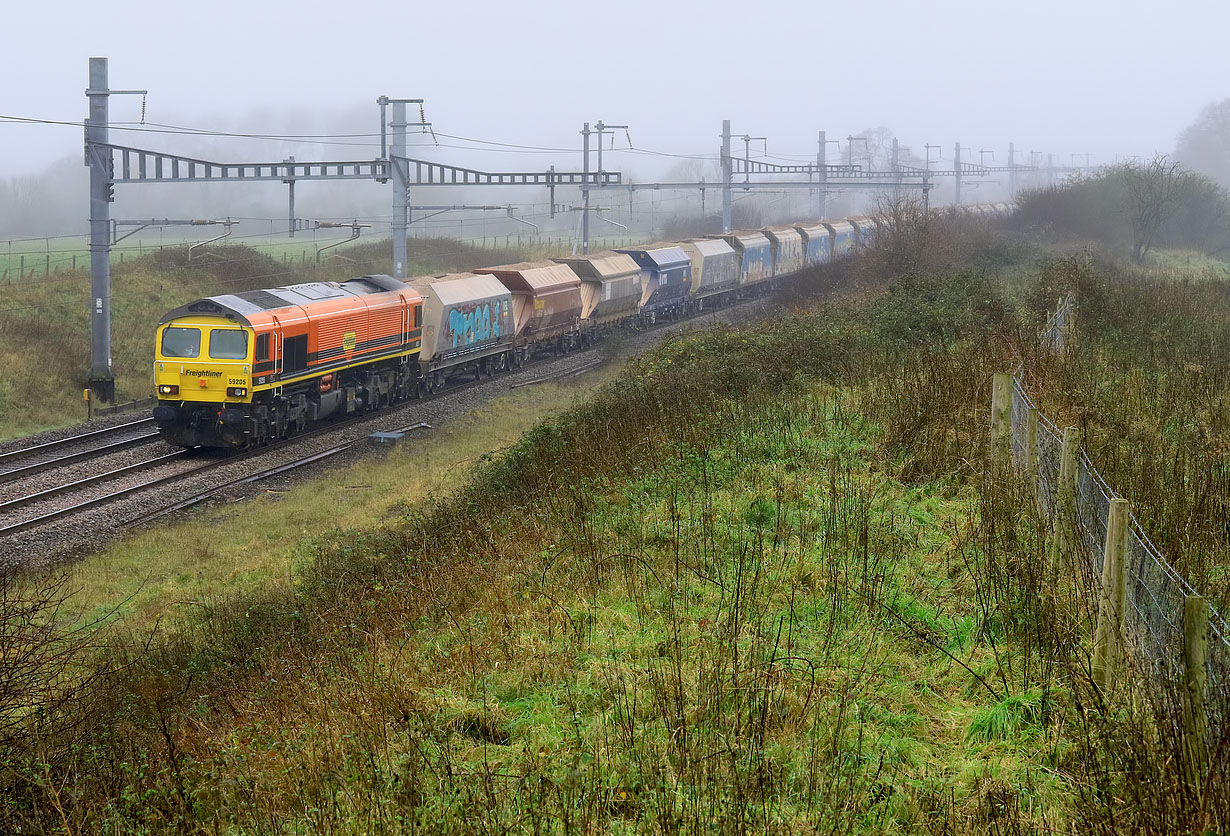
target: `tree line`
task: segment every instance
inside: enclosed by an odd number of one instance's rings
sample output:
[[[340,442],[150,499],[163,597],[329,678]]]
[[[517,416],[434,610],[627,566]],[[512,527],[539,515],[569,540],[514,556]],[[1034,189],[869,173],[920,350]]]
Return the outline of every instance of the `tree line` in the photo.
[[[1197,251],[1212,257],[1230,256],[1230,194],[1210,176],[1194,171],[1169,155],[1159,154],[1148,160],[1131,160],[1108,166],[1058,185],[1025,191],[1018,198],[1017,220],[1022,226],[1056,237],[1074,240],[1095,240],[1130,253],[1133,260],[1141,263],[1153,249],[1177,249]]]

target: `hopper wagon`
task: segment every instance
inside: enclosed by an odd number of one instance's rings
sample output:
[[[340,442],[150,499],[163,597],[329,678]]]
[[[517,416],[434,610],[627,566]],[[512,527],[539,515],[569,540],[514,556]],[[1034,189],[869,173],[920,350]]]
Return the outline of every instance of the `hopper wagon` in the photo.
[[[514,359],[513,298],[508,289],[496,277],[471,273],[458,273],[414,278],[409,282],[421,296],[423,307],[422,347],[419,355],[420,367],[417,395],[429,394],[444,386],[449,378],[466,374],[482,375],[508,368]]]
[[[495,277],[512,295],[512,307],[517,363],[524,363],[538,348],[549,348],[557,352],[566,352],[580,343],[580,326],[582,310],[582,282],[569,266],[549,261],[529,262],[478,269],[476,273]]]
[[[849,217],[848,222],[854,227],[856,243],[861,246],[870,246],[874,239],[876,232],[876,225],[872,218],[863,216]]]
[[[831,260],[831,244],[829,230],[820,222],[795,225],[803,241],[806,265],[813,266],[826,263]]]
[[[639,309],[643,321],[649,325],[661,318],[674,318],[683,313],[688,301],[688,295],[691,284],[691,259],[678,244],[654,244],[646,247],[622,248],[615,251],[630,256],[645,272]]]
[[[583,341],[591,342],[604,330],[622,324],[624,320],[636,314],[643,295],[645,272],[630,255],[607,250],[594,254],[558,258],[553,260],[570,268],[580,278],[582,305],[581,316]]]
[[[772,276],[772,254],[770,240],[760,231],[736,231],[725,235],[709,236],[726,241],[737,253],[739,261],[739,285],[740,289],[757,284]]]
[[[691,281],[690,294],[697,309],[703,309],[706,304],[716,302],[724,295],[730,294],[737,286],[739,278],[738,254],[725,240],[711,238],[696,238],[678,243],[691,260]]]
[[[770,241],[771,256],[773,261],[773,275],[778,276],[799,271],[806,265],[806,261],[803,237],[798,230],[791,226],[767,227],[761,231]]]
[[[829,230],[831,246],[831,259],[836,260],[852,254],[856,241],[856,228],[847,220],[835,220],[833,221],[822,221],[823,225]]]

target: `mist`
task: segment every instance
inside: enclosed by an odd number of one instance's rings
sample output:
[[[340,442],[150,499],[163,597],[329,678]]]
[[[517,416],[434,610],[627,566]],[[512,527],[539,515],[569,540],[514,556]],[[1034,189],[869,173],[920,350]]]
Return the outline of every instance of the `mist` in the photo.
[[[1172,3],[1160,28],[1156,6],[1137,2],[1038,3],[997,7],[968,0],[838,7],[776,2],[760,5],[627,2],[615,7],[517,7],[468,0],[431,6],[377,3],[357,14],[317,1],[256,6],[225,0],[188,19],[150,0],[111,3],[105,16],[62,0],[8,10],[13,32],[55,31],[55,38],[14,38],[0,57],[6,83],[3,116],[68,124],[0,120],[0,237],[82,234],[88,209],[81,151],[87,64],[90,55],[109,56],[112,89],[147,89],[149,94],[112,96],[112,142],[222,162],[369,159],[380,155],[378,95],[421,97],[428,128],[411,134],[410,156],[485,170],[530,171],[580,169],[581,125],[601,120],[630,126],[606,136],[603,165],[632,182],[715,180],[720,120],[731,118],[733,133],[767,137],[748,156],[775,162],[814,161],[819,130],[828,132],[827,160],[885,167],[890,139],[897,137],[903,164],[950,168],[957,141],[967,149],[966,161],[1003,166],[1014,142],[1018,164],[1069,166],[1168,152],[1206,104],[1226,97],[1221,38],[1230,21],[1227,7],[1201,2]],[[285,232],[286,187],[273,184],[117,185],[113,218],[233,218],[251,235]],[[576,213],[551,213],[546,189],[414,188],[413,205],[509,205],[524,224],[496,211],[418,215],[412,233],[487,234],[571,229]],[[387,233],[389,187],[367,182],[299,183],[295,215],[306,220],[362,220]],[[711,212],[719,193],[639,192],[596,194],[600,227],[662,223],[673,214]],[[815,215],[805,195],[744,195],[763,215]],[[965,184],[967,203],[1004,199],[1007,183],[992,176]],[[833,208],[854,211],[874,200],[873,193],[833,193]],[[951,184],[940,181],[932,196],[938,204],[952,199]],[[576,190],[559,189],[556,204],[578,203]]]

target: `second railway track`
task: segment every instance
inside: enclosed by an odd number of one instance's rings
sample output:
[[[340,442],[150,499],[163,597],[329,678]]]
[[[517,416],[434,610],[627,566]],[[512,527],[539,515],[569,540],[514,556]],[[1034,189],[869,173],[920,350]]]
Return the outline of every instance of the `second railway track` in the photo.
[[[156,442],[159,438],[152,418],[148,417],[109,427],[6,451],[0,453],[0,484],[78,462],[139,446]]]

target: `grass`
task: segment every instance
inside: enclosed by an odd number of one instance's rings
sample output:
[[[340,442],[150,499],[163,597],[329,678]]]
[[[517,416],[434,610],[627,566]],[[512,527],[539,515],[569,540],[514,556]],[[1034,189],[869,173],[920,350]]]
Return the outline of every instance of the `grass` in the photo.
[[[1060,289],[1074,289],[1078,300],[1078,337],[1071,351],[1058,359],[1036,357],[1027,366],[1027,373],[1044,412],[1061,426],[1076,426],[1094,462],[1117,492],[1130,500],[1147,533],[1181,574],[1225,609],[1230,606],[1230,573],[1224,557],[1230,548],[1230,379],[1230,369],[1219,358],[1230,355],[1230,283],[1204,272],[1176,279],[1171,272],[1130,268],[1113,262],[1085,257],[1057,262],[1043,273],[1042,282],[1051,297]]]
[[[335,537],[339,531],[381,527],[398,518],[409,505],[448,492],[466,480],[473,464],[514,443],[528,428],[577,401],[616,372],[613,366],[566,384],[548,383],[516,390],[494,399],[490,404],[438,429],[413,433],[384,458],[367,458],[330,474],[329,478],[299,483],[284,491],[267,491],[254,501],[186,512],[186,518],[139,531],[72,565],[68,585],[76,592],[66,603],[81,624],[103,625],[123,622],[128,630],[174,629],[182,614],[270,586],[292,586],[304,563],[310,561],[320,541]]]
[[[1041,689],[1032,689],[1023,693],[1009,695],[998,703],[978,712],[969,726],[966,735],[966,741],[988,743],[1013,739],[1025,734],[1038,735],[1045,732],[1041,721],[1045,718],[1045,695]]]
[[[89,256],[88,237],[29,238],[0,243],[0,287],[10,288],[26,281],[42,281],[79,269],[88,282]],[[316,249],[346,238],[350,233],[345,229],[301,232],[296,238],[279,236],[271,225],[271,233],[244,234],[243,227],[237,227],[233,238],[201,249],[199,253],[208,260],[215,260],[203,253],[229,250],[237,246],[268,256],[274,260],[304,268],[316,262]],[[518,250],[539,258],[571,251],[572,243],[567,237],[508,234],[459,238],[410,238],[412,251],[420,240],[449,240],[472,250]],[[153,237],[144,232],[112,246],[113,269],[124,269],[128,264],[159,252],[174,251],[186,252],[187,246],[209,238],[212,234],[190,237],[174,234]],[[324,257],[340,264],[364,260],[371,243],[366,237],[355,244],[344,244],[326,252]],[[629,237],[595,237],[591,238],[591,251],[634,243]]]
[[[1202,252],[1191,250],[1173,250],[1164,249],[1151,251],[1147,259],[1151,274],[1160,275],[1189,280],[1204,275],[1213,280],[1224,280],[1230,276],[1230,258],[1210,256]]]
[[[727,406],[723,422],[736,429],[703,448],[680,442],[663,462],[592,480],[538,516],[514,541],[467,554],[467,564],[484,576],[446,605],[447,617],[412,632],[360,616],[365,636],[345,658],[333,655],[304,679],[292,660],[263,659],[232,713],[209,700],[196,703],[191,724],[175,723],[184,798],[201,821],[246,829],[271,820],[288,832],[432,829],[561,829],[572,816],[578,827],[615,830],[726,828],[748,830],[834,827],[861,832],[913,832],[927,821],[936,787],[952,787],[948,809],[976,815],[983,782],[958,776],[994,773],[1008,786],[1023,783],[1040,768],[1039,756],[965,747],[961,732],[978,717],[987,696],[967,672],[882,611],[880,600],[890,598],[935,629],[935,607],[961,608],[969,587],[949,578],[941,546],[973,510],[970,495],[930,503],[926,516],[910,517],[912,489],[875,466],[879,430],[850,411],[849,396],[822,385],[780,402]],[[1036,823],[1062,827],[1070,790],[1047,784]],[[123,779],[140,787],[158,767],[134,751]],[[133,799],[103,816],[114,827],[151,803]],[[981,640],[970,645],[966,658],[979,665],[991,652]],[[920,577],[931,601],[911,598]]]

